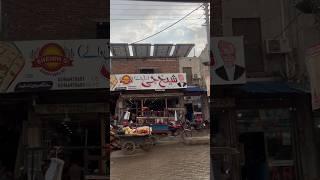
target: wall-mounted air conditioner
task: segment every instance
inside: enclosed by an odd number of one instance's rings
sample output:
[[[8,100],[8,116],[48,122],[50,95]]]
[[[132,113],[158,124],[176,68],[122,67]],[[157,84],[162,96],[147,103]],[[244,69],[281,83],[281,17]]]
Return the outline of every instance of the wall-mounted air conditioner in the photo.
[[[291,51],[288,39],[267,39],[266,42],[266,50],[267,54],[278,54],[289,53]]]

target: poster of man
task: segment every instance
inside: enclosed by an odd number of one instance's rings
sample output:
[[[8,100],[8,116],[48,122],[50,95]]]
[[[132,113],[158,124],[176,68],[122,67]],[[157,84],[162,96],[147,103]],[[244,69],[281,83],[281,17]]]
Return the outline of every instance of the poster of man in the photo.
[[[319,72],[320,64],[320,44],[317,45],[312,47],[308,50],[307,55],[307,67],[309,74],[311,88],[312,100],[312,109],[315,110],[320,109],[320,82],[318,79],[320,76],[320,70]]]
[[[242,84],[246,82],[245,68],[244,55],[243,41],[243,37],[216,37],[211,39],[211,50],[210,54],[211,62],[211,81],[213,85],[236,84]]]

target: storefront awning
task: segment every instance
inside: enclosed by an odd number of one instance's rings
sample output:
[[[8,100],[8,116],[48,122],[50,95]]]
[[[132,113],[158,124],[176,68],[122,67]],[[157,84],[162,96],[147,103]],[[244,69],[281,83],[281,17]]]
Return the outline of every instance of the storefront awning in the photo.
[[[182,90],[186,93],[198,93],[205,94],[207,91],[206,90],[201,88],[202,87],[196,86],[189,86],[186,88]]]
[[[286,93],[293,94],[300,94],[305,92],[298,90],[284,82],[249,82],[244,85],[240,86],[239,89],[248,93],[253,93],[272,94]]]

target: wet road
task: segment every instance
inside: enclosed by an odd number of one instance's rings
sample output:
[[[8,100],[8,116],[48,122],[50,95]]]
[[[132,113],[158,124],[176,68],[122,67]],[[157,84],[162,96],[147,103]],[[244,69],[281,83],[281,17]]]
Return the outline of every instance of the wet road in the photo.
[[[181,144],[176,144],[174,145],[156,146],[152,151],[147,153],[143,152],[139,152],[132,156],[114,156],[111,160],[111,180],[210,180],[210,160],[209,162],[210,152],[209,145],[200,145],[188,146]]]

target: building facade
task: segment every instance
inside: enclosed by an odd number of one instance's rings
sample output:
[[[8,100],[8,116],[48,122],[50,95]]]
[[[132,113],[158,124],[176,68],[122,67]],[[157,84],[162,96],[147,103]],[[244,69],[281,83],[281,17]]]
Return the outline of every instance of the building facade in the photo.
[[[109,99],[109,90],[104,88],[58,90],[39,90],[24,92],[5,93],[1,91],[1,106],[9,108],[5,109],[1,108],[1,119],[2,127],[8,132],[3,135],[16,143],[9,143],[0,158],[7,170],[14,174],[14,178],[25,178],[29,180],[44,179],[45,166],[52,156],[65,160],[65,168],[73,161],[84,167],[86,176],[93,173],[94,169],[99,169],[101,175],[106,175],[106,159],[104,147],[106,143],[105,134],[105,123],[109,117],[107,103]],[[38,2],[29,0],[27,1],[9,1],[1,2],[1,39],[7,43],[24,41],[32,43],[36,40],[41,40],[45,43],[53,42],[60,43],[54,40],[74,40],[99,39],[105,39],[105,47],[109,39],[107,16],[109,10],[107,1],[74,1],[62,2],[44,1]],[[89,138],[87,142],[74,140],[85,136]],[[2,55],[0,63],[6,62],[7,58]],[[15,115],[19,107],[19,117]],[[93,147],[89,153],[89,146]],[[9,156],[4,152],[11,152]],[[67,178],[64,172],[63,179]],[[15,124],[11,123],[13,117]],[[32,76],[31,70],[28,77]],[[10,128],[10,123],[15,129]],[[60,150],[53,147],[59,146]],[[20,50],[28,51],[28,48]],[[48,81],[53,80],[49,76]]]
[[[113,100],[115,109],[113,110],[116,116],[121,119],[122,114],[127,110],[126,100],[130,99],[139,101],[144,98],[143,103],[151,99],[155,99],[154,95],[159,98],[158,106],[161,106],[158,111],[166,111],[173,108],[183,109],[184,112],[181,111],[181,116],[185,119],[185,114],[196,111],[202,113],[208,120],[208,99],[205,92],[205,86],[201,88],[202,79],[199,58],[193,57],[187,57],[191,49],[189,48],[185,48],[185,52],[177,52],[173,49],[174,53],[171,57],[168,45],[152,45],[156,47],[153,53],[149,51],[146,47],[146,44],[137,44],[131,47],[134,49],[133,55],[129,55],[128,44],[111,44],[111,52],[116,56],[112,56],[111,65],[111,76],[115,77],[111,82],[116,82],[121,85],[122,80],[122,87],[124,82],[119,75],[126,76],[132,76],[131,86],[129,83],[124,91],[120,90],[122,95],[116,96],[116,100]],[[141,87],[132,87],[138,85],[138,84],[134,82],[137,77],[135,76],[148,76],[157,75],[152,78],[158,78],[158,74],[163,74],[163,76],[172,76],[173,75],[177,77],[185,73],[186,88],[183,87],[169,88],[164,87],[161,92],[160,89],[149,89]],[[139,116],[143,116],[138,109],[142,108],[141,102],[134,106],[133,113]],[[169,107],[174,101],[179,102],[179,107]],[[169,53],[165,56],[163,54],[150,56],[149,54],[158,53],[162,53],[165,52]],[[144,53],[140,48],[145,48],[149,53]],[[117,94],[120,91],[116,89],[113,93]],[[135,53],[137,52],[141,53],[140,55]],[[123,57],[126,53],[127,57]],[[147,47],[152,47],[149,44]]]
[[[212,130],[212,145],[224,148],[222,154],[219,148],[213,149],[213,172],[216,178],[227,176],[236,179],[315,179],[320,177],[316,169],[319,165],[319,157],[315,135],[318,130],[315,127],[311,107],[310,94],[304,85],[307,84],[305,59],[306,49],[319,41],[317,30],[313,24],[314,20],[311,15],[301,14],[294,6],[296,2],[290,1],[232,1],[213,1],[212,11],[213,15],[211,33],[212,37],[218,37],[243,36],[244,57],[246,69],[246,82],[242,84],[217,85],[211,81],[211,101],[210,110],[213,123]]]
[[[109,15],[109,8],[107,8],[108,1],[97,0],[88,2],[86,1],[71,1],[58,3],[47,0],[38,2],[32,0],[24,1],[20,0],[18,1],[6,1],[2,2],[2,9],[1,14],[2,26],[1,31],[3,40],[35,40],[58,39],[89,39],[102,38],[106,38],[106,35],[109,28],[107,22],[107,15]]]

